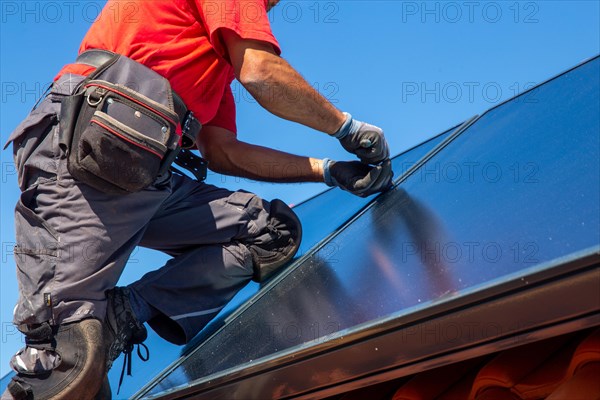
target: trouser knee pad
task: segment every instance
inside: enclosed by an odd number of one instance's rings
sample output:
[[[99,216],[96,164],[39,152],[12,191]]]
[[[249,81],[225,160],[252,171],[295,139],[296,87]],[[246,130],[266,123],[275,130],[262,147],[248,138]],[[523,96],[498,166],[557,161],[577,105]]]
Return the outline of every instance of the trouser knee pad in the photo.
[[[292,209],[279,199],[275,199],[270,202],[270,210],[267,225],[258,235],[245,243],[251,253],[254,267],[254,272],[252,280],[259,282],[264,282],[275,274],[278,270],[292,259],[298,251],[302,237],[302,228],[300,220]]]

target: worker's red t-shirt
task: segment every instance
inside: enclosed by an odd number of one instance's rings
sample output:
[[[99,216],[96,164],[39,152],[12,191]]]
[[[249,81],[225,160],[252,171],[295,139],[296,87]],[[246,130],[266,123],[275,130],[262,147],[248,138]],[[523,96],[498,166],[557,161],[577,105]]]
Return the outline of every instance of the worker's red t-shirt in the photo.
[[[130,1],[108,0],[101,14],[91,27],[80,46],[80,52],[91,49],[105,49],[124,55],[149,67],[169,80],[173,89],[179,94],[203,125],[215,125],[236,132],[234,99],[229,85],[234,78],[233,69],[226,59],[226,50],[221,34],[222,29],[230,29],[243,38],[268,42],[279,52],[279,46],[271,30],[266,10],[267,0],[139,0]],[[59,76],[67,72],[87,75],[92,69],[82,64],[69,64],[63,68]]]

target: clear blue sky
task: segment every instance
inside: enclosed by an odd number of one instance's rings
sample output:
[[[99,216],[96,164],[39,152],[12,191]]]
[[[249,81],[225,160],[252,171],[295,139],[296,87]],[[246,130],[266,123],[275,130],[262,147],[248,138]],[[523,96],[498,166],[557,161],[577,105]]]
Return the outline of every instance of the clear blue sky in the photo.
[[[554,75],[600,52],[599,1],[538,1],[508,2],[460,1],[299,1],[283,0],[272,12],[272,26],[287,59],[323,94],[344,111],[384,128],[393,153],[397,153]],[[0,49],[0,131],[2,144],[28,111],[62,65],[74,59],[81,39],[103,5],[103,1],[5,1],[1,2]],[[303,155],[341,159],[349,158],[336,141],[302,126],[280,120],[261,109],[238,84],[234,84],[238,110],[239,137],[243,140]],[[11,152],[1,152],[0,213],[2,256],[0,271],[0,321],[1,327],[0,376],[9,371],[8,359],[23,344],[11,323],[12,311],[18,295],[12,251],[14,243],[13,210],[18,194]],[[241,188],[252,191],[268,199],[278,197],[289,203],[296,203],[324,189],[318,184],[284,185],[267,184],[211,174],[208,182],[234,189]],[[148,270],[159,267],[166,257],[146,250],[135,251],[121,282],[131,282]]]

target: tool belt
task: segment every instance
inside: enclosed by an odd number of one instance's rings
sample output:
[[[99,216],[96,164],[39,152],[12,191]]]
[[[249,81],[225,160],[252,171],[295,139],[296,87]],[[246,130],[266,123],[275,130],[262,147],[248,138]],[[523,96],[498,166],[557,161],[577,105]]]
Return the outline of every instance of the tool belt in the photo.
[[[72,95],[62,100],[60,117],[59,144],[67,156],[67,168],[73,177],[105,193],[122,194],[137,192],[151,185],[159,175],[166,173],[174,161],[191,171],[198,180],[204,180],[206,176],[206,161],[187,150],[195,145],[195,138],[201,128],[201,124],[187,108],[182,100],[172,89],[168,80],[149,68],[124,56],[102,50],[92,50],[82,53],[75,62],[93,66],[97,69],[80,83]]]

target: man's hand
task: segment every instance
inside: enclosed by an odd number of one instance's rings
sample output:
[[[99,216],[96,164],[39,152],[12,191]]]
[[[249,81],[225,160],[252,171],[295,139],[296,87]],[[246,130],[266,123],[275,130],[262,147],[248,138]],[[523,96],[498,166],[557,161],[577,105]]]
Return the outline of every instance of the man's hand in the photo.
[[[372,164],[377,164],[389,158],[389,148],[387,142],[381,129],[375,126],[353,119],[350,114],[345,113],[346,117],[346,121],[338,131],[333,136],[339,139],[341,144],[345,150],[358,156],[363,163]]]
[[[393,172],[391,168],[391,161],[387,160],[377,166],[370,166],[357,161],[345,162],[338,162],[327,159],[323,160],[324,180],[328,186],[337,186],[344,190],[361,197],[366,197],[376,193],[390,189],[392,185]]]

